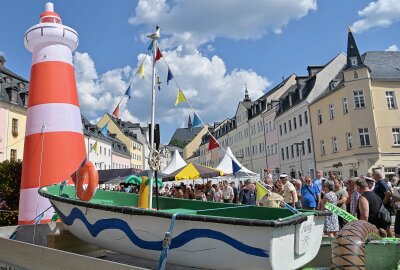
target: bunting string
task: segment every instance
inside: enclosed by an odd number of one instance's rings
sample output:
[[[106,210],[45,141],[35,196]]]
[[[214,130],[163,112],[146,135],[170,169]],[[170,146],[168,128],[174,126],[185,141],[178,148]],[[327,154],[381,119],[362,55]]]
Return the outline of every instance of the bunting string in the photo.
[[[184,94],[184,93],[177,79],[173,74],[169,65],[165,57],[162,57],[166,66],[167,66],[168,70],[167,81],[171,80],[172,79],[175,83],[178,90],[175,106],[181,103],[186,101],[189,106],[189,108],[197,117],[203,126],[207,126],[206,125],[190,102]],[[234,161],[234,157],[231,156],[230,153],[227,153],[226,149],[223,148],[221,144],[210,131],[211,130],[207,130],[208,135],[209,134],[211,143],[212,138],[216,144],[218,144],[219,148],[232,159],[233,167],[233,172],[237,171],[243,168],[245,167],[241,164],[240,165],[235,162]],[[244,172],[248,177],[252,177],[245,171]],[[159,46],[157,50],[161,52]]]

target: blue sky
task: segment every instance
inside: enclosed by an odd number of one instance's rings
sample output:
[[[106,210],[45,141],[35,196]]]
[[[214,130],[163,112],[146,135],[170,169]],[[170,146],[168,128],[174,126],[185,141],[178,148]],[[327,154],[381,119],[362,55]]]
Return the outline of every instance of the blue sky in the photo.
[[[341,52],[346,52],[347,38],[347,27],[351,25],[360,51],[397,50],[400,46],[400,0],[354,1],[342,0],[328,1],[306,0],[217,0],[175,0],[171,1],[161,0],[132,1],[56,0],[54,10],[62,17],[63,23],[75,29],[80,34],[80,44],[74,55],[74,62],[82,113],[90,120],[95,121],[105,112],[111,113],[127,88],[130,76],[135,73],[140,61],[146,55],[149,42],[145,36],[154,30],[156,23],[161,26],[161,47],[164,56],[182,89],[202,120],[208,123],[223,120],[234,115],[239,100],[243,99],[245,82],[253,101],[291,74],[304,75],[308,65],[323,65]],[[38,17],[44,10],[45,1],[12,0],[2,3],[0,51],[7,58],[6,67],[29,80],[31,55],[23,46],[23,35],[27,29],[38,22]],[[167,70],[163,60],[157,63],[157,72],[163,82],[156,98],[157,105],[156,118],[161,125],[162,143],[168,142],[176,128],[185,126],[191,111],[185,103],[174,106],[177,89],[173,83],[166,85]],[[145,60],[145,79],[135,78],[132,84],[133,96],[128,102],[125,98],[121,106],[121,119],[146,124],[150,121],[151,81],[150,61]]]

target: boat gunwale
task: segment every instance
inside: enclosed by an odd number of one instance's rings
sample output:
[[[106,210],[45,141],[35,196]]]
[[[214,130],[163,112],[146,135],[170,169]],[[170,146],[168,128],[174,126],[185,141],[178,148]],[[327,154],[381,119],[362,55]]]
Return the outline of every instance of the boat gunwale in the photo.
[[[250,219],[226,217],[222,217],[202,215],[194,215],[182,212],[176,216],[176,220],[183,220],[204,222],[217,223],[246,226],[269,227],[275,228],[299,224],[307,220],[307,214],[299,213],[301,214],[294,214],[290,217],[274,220],[268,220]],[[171,219],[174,214],[166,212],[140,208],[129,206],[115,206],[103,204],[99,204],[58,196],[44,191],[43,187],[38,189],[39,195],[49,199],[74,205],[95,209],[124,214],[147,216],[152,216]],[[310,214],[317,216],[328,216],[332,213],[323,211],[314,211]]]

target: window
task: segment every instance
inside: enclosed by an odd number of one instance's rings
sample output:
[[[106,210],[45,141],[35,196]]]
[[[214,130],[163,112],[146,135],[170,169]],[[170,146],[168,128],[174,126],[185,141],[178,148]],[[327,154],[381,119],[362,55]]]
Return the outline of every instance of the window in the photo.
[[[297,117],[293,118],[293,121],[294,129],[297,129],[297,123],[296,118]]]
[[[286,150],[286,159],[289,159],[289,149],[287,145]]]
[[[16,161],[17,159],[17,150],[15,149],[11,149],[10,152],[10,161]]]
[[[286,159],[284,157],[284,148],[281,148],[281,156],[282,160]]]
[[[353,148],[352,141],[352,134],[350,133],[346,133],[346,140],[347,148],[348,150]]]
[[[353,75],[355,80],[356,79],[358,78],[358,74],[357,71],[354,71]]]
[[[16,103],[18,103],[18,92],[14,90],[11,90],[11,102]]]
[[[294,158],[294,147],[293,146],[295,145],[291,145],[291,157]]]
[[[357,66],[358,64],[358,62],[357,57],[350,57],[351,66]]]
[[[279,125],[280,135],[282,135],[282,125]]]
[[[386,91],[386,97],[387,105],[389,109],[393,109],[397,108],[396,104],[395,93],[392,91]]]
[[[267,149],[267,155],[270,155],[270,146],[268,144]]]
[[[287,131],[287,125],[285,121],[284,126],[284,132],[286,135]]]
[[[308,124],[308,114],[306,110],[304,113],[304,120],[305,124]]]
[[[355,106],[356,109],[360,108],[364,108],[365,107],[365,103],[363,93],[363,91],[353,91],[354,102]]]
[[[334,153],[338,152],[337,141],[336,137],[332,137],[332,150]]]
[[[14,137],[18,136],[18,119],[12,118],[12,134]]]
[[[102,153],[102,147],[100,145],[100,151],[99,152],[101,156]]]
[[[366,146],[370,146],[370,138],[368,128],[359,128],[358,131],[359,132],[360,144],[361,147]]]
[[[308,152],[310,155],[312,151],[311,144],[311,139],[307,139],[307,144]]]
[[[343,101],[343,114],[347,114],[348,112],[348,101],[347,97],[344,97],[342,101]]]
[[[325,155],[325,147],[324,142],[322,139],[320,142],[320,155]]]
[[[334,105],[333,104],[329,104],[329,116],[330,120],[333,120],[335,116],[334,115]]]
[[[400,145],[400,128],[392,128],[393,140],[394,144],[396,145]]]
[[[302,155],[305,155],[305,145],[303,140],[301,143],[302,151]]]
[[[320,110],[317,110],[317,116],[318,124],[322,124],[322,115]]]
[[[302,116],[300,113],[299,118],[299,127],[303,126],[302,125]]]
[[[289,132],[293,131],[292,130],[292,127],[291,120],[289,120],[288,123],[289,128]]]

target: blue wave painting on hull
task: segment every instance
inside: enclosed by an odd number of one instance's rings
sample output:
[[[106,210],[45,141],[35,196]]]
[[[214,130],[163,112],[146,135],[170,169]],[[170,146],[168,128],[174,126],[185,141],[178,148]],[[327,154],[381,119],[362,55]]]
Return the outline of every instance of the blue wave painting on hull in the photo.
[[[162,251],[162,241],[148,241],[140,239],[132,230],[126,222],[120,219],[113,218],[107,219],[101,219],[92,224],[87,220],[85,216],[79,208],[74,207],[68,216],[64,215],[53,203],[54,208],[63,222],[68,225],[72,225],[76,219],[81,220],[84,224],[92,236],[95,237],[102,231],[108,229],[118,229],[124,232],[133,244],[143,249]],[[221,241],[244,253],[259,257],[269,257],[268,251],[258,248],[249,246],[221,232],[208,229],[189,229],[174,237],[171,242],[170,249],[176,249],[197,238],[209,238]]]

